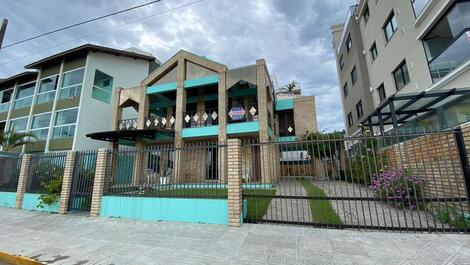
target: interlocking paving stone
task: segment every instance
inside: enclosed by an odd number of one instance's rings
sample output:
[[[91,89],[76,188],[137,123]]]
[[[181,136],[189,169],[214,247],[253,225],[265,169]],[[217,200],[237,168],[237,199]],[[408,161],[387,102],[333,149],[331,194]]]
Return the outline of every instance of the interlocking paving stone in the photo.
[[[220,225],[194,224],[171,222],[156,222],[110,218],[95,218],[24,211],[0,207],[0,251],[33,257],[48,264],[193,264],[283,264],[287,265],[336,264],[470,264],[470,235],[456,234],[417,234],[386,232],[363,232],[355,230],[331,230],[297,226],[265,225],[246,224],[239,228],[231,228]]]

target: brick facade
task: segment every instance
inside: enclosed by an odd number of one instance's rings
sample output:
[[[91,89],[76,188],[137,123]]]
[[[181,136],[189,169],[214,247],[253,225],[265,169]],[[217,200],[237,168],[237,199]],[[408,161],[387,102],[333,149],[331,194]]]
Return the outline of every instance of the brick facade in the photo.
[[[62,185],[60,198],[59,203],[59,214],[63,214],[67,213],[68,209],[70,194],[73,176],[74,167],[76,155],[76,152],[70,151],[67,154],[65,163],[63,180],[62,181]]]
[[[16,197],[16,201],[15,208],[20,209],[22,208],[24,194],[25,192],[27,183],[30,176],[31,155],[29,154],[23,154],[20,172],[17,189]]]
[[[90,216],[96,217],[99,216],[100,212],[101,205],[101,201],[103,194],[107,170],[108,160],[108,149],[99,149],[97,156],[95,172],[93,189],[91,207],[90,212]]]
[[[241,225],[242,209],[242,171],[241,148],[241,143],[239,139],[229,139],[228,142],[228,203],[228,220],[229,226],[238,227]]]

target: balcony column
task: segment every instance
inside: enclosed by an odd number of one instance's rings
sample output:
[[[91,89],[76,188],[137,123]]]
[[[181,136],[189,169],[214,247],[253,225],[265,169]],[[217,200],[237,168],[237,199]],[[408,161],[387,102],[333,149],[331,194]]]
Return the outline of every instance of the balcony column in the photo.
[[[259,124],[259,138],[260,142],[269,142],[268,124],[268,112],[267,87],[267,78],[266,63],[264,59],[256,60],[257,92],[258,102]],[[260,155],[261,177],[261,181],[264,183],[272,183],[271,168],[270,163],[271,151],[269,145],[260,145]]]
[[[186,111],[186,100],[187,94],[184,88],[185,70],[185,62],[184,58],[179,58],[177,68],[177,93],[176,98],[175,129],[175,136],[174,145],[175,149],[174,160],[174,178],[176,182],[183,182],[183,176],[184,166],[182,162],[184,160],[182,148],[184,144],[184,141],[182,137],[183,123],[184,119],[183,115]]]
[[[218,117],[217,115],[219,129],[218,142],[219,145],[223,145],[227,144],[227,108],[228,104],[226,84],[226,72],[219,72],[218,95]],[[219,180],[224,184],[227,180],[227,148],[223,147],[218,148],[218,168]]]
[[[133,181],[135,185],[141,184],[141,180],[143,179],[146,167],[145,161],[146,161],[145,153],[143,152],[144,144],[144,140],[140,137],[136,138],[135,146],[136,152],[134,164]],[[137,119],[137,129],[141,130],[145,129],[145,123],[149,113],[149,100],[147,94],[147,85],[142,81],[140,85],[139,96],[138,121]]]

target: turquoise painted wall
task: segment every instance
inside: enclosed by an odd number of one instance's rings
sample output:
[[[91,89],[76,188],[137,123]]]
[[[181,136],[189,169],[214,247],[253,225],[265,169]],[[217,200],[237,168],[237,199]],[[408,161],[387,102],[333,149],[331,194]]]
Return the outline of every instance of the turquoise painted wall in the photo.
[[[227,200],[221,199],[191,199],[169,198],[159,198],[127,197],[104,196],[101,202],[100,216],[105,217],[119,217],[135,219],[148,220],[175,221],[198,223],[221,224],[228,224],[228,204]]]
[[[284,99],[282,100],[276,100],[275,103],[275,110],[278,111],[292,109],[294,108],[294,103],[293,99]]]
[[[16,193],[14,192],[0,192],[0,207],[5,207],[14,208],[16,203]]]
[[[184,88],[189,89],[211,84],[215,84],[218,83],[219,79],[219,76],[217,75],[210,75],[212,76],[208,76],[195,79],[185,80],[184,83]]]
[[[59,204],[57,203],[53,205],[44,207],[44,208],[37,207],[37,206],[39,202],[39,198],[40,194],[35,194],[25,193],[24,196],[23,200],[22,209],[28,210],[39,211],[49,212],[53,212],[57,213],[59,209]]]
[[[157,85],[147,87],[147,94],[152,94],[165,92],[172,91],[176,90],[177,86],[176,82],[172,82],[170,83],[159,84]]]
[[[259,132],[259,122],[257,121],[255,122],[245,122],[229,124],[227,126],[227,134],[235,134],[244,133],[255,132]]]
[[[279,137],[278,140],[280,142],[287,142],[294,141],[296,140],[296,136],[289,136],[285,137]]]
[[[185,138],[197,137],[212,136],[217,136],[219,132],[219,128],[218,124],[213,126],[200,127],[192,128],[184,128],[182,131],[182,137]]]

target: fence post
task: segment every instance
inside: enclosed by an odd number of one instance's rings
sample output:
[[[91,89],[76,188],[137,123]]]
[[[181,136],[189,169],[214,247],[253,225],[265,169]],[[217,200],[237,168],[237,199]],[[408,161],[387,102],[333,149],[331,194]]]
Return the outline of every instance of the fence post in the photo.
[[[241,143],[239,139],[228,139],[228,173],[227,177],[228,179],[228,222],[229,226],[235,227],[239,227],[241,225],[242,211],[242,170],[241,147]]]
[[[76,152],[71,151],[67,152],[67,153],[64,170],[64,174],[62,182],[62,186],[61,191],[59,209],[59,214],[66,214],[68,210],[69,201],[70,197],[70,191],[73,177],[75,160],[76,156]]]
[[[20,209],[22,209],[22,207],[24,195],[28,181],[29,177],[31,160],[31,154],[23,154],[20,171],[17,189],[16,197],[16,201],[15,208]]]
[[[101,204],[101,200],[103,193],[105,181],[107,164],[107,160],[108,150],[104,148],[98,150],[97,157],[95,172],[93,190],[92,195],[92,199],[90,212],[90,216],[96,217],[99,216]]]
[[[470,202],[470,165],[468,160],[468,156],[466,151],[465,142],[464,136],[461,128],[456,128],[458,129],[454,129],[454,136],[455,138],[458,151],[459,158],[462,170],[467,197],[468,201],[466,202]]]

